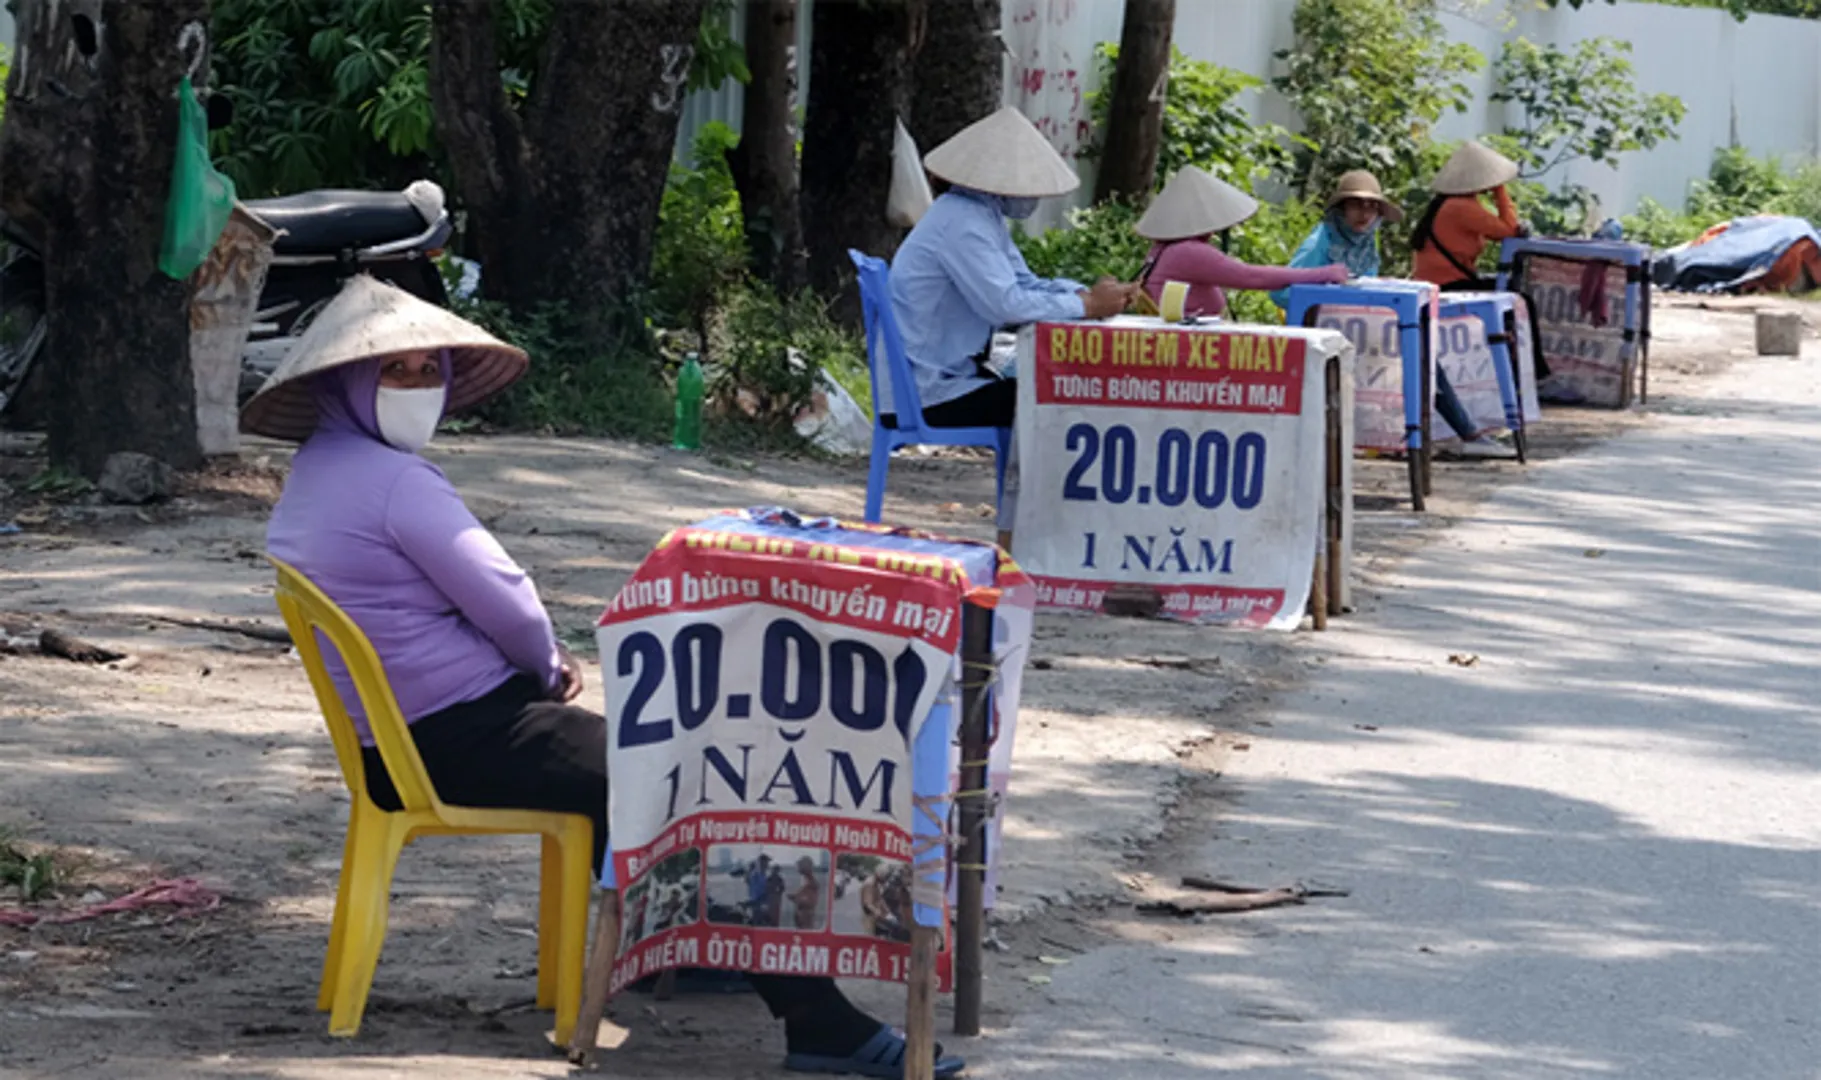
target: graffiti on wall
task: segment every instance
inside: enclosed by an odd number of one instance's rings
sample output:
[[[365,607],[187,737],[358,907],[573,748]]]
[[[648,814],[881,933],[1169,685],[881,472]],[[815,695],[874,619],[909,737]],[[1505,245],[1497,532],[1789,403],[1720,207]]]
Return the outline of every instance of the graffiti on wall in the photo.
[[[1067,159],[1074,161],[1090,141],[1092,132],[1085,93],[1093,61],[1093,43],[1086,39],[1081,0],[1014,0],[1007,6],[1005,40],[1012,57],[1012,101]]]

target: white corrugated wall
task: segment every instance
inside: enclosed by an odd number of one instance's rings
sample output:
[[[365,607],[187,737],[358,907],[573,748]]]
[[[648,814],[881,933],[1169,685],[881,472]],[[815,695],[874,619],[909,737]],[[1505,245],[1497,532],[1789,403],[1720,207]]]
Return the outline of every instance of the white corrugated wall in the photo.
[[[1761,156],[1815,156],[1821,143],[1821,21],[1755,16],[1740,24],[1721,11],[1642,3],[1590,4],[1580,9],[1545,10],[1514,3],[1515,20],[1503,2],[1457,4],[1443,18],[1451,38],[1471,44],[1494,59],[1501,41],[1519,35],[1564,46],[1594,35],[1632,41],[1639,89],[1678,94],[1689,109],[1679,141],[1625,156],[1618,170],[1580,164],[1568,167],[1564,177],[1593,188],[1609,213],[1630,211],[1643,195],[1679,207],[1690,182],[1705,176],[1714,150],[1736,143]],[[1005,35],[1017,58],[1007,76],[1007,96],[1034,114],[1049,110],[1053,130],[1073,130],[1086,115],[1081,93],[1094,88],[1093,49],[1096,42],[1117,39],[1124,0],[1005,0]],[[1275,51],[1288,46],[1295,0],[1179,0],[1176,43],[1186,54],[1268,78],[1276,72]],[[714,119],[739,128],[743,88],[731,82],[716,90],[687,96],[678,150],[685,154],[697,129]],[[1439,130],[1444,138],[1463,138],[1502,127],[1501,107],[1489,102],[1490,73],[1474,81],[1477,97],[1467,115],[1446,117]],[[1268,90],[1253,96],[1252,113],[1261,120],[1294,126],[1295,116],[1281,97]],[[799,102],[807,88],[812,0],[803,0],[799,21]],[[1030,95],[1019,90],[1027,68],[1068,83],[1068,92]],[[12,17],[0,6],[0,43],[12,42]],[[743,38],[743,17],[731,18],[735,36]]]
[[[1490,65],[1503,41],[1518,36],[1565,46],[1595,35],[1630,41],[1639,90],[1677,94],[1689,109],[1678,141],[1624,157],[1618,170],[1577,163],[1562,175],[1596,191],[1607,213],[1629,212],[1644,195],[1679,208],[1691,181],[1705,177],[1714,150],[1736,142],[1759,156],[1815,156],[1821,144],[1821,21],[1755,16],[1740,24],[1721,11],[1641,3],[1597,4],[1553,10],[1494,2],[1451,5],[1442,18],[1451,39],[1471,44],[1488,56],[1488,71],[1472,81],[1476,98],[1466,114],[1446,116],[1438,131],[1443,138],[1458,139],[1500,129],[1503,107],[1490,102]],[[1093,45],[1118,38],[1124,0],[1004,0],[1006,38],[1016,58],[1007,80],[1007,99],[1023,106],[1068,151],[1077,140],[1069,135],[1087,115],[1082,94],[1094,88]],[[1269,79],[1277,70],[1276,51],[1289,46],[1295,0],[1179,0],[1175,42],[1184,53]],[[731,84],[715,92],[689,96],[678,148],[685,150],[699,124],[715,118],[739,127],[740,88]],[[1295,115],[1279,95],[1266,89],[1249,103],[1255,118],[1294,127]],[[806,0],[799,24],[799,56],[807,60],[810,19]],[[1043,73],[1043,92],[1023,92],[1026,71]]]

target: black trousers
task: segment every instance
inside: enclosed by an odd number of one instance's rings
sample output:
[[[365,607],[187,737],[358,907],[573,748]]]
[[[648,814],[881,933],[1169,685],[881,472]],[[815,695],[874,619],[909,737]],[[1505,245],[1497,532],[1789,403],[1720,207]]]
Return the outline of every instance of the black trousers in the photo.
[[[596,877],[602,868],[607,836],[606,724],[604,718],[586,709],[545,700],[534,678],[514,677],[480,698],[452,706],[412,723],[410,730],[433,786],[442,801],[459,806],[540,810],[580,814],[593,821]],[[844,1018],[852,1009],[832,979],[751,975],[749,980],[775,1017],[810,1019],[825,1013]],[[395,811],[403,807],[376,747],[362,748],[369,796],[382,809]]]
[[[1017,382],[1012,379],[996,378],[991,382],[956,399],[923,409],[924,422],[928,427],[943,428],[986,427],[1009,427],[1013,425],[1016,410]],[[880,418],[884,427],[895,430],[897,426],[895,414],[885,414]]]

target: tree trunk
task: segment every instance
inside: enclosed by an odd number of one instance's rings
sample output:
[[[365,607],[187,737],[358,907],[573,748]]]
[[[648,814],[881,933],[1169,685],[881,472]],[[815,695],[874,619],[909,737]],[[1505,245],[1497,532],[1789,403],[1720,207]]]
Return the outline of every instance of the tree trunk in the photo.
[[[565,303],[582,318],[604,317],[624,326],[625,301],[644,285],[704,0],[608,0],[555,4],[528,100],[519,108],[509,103],[500,79],[493,0],[443,0],[432,7],[431,93],[439,134],[449,155],[462,204],[475,219],[484,294],[521,310],[552,301]]]
[[[1095,191],[1095,202],[1117,197],[1143,201],[1154,191],[1173,26],[1176,10],[1175,0],[1127,0],[1105,139],[1102,149]]]
[[[907,0],[871,0],[865,3],[822,0],[813,6],[812,67],[802,166],[802,215],[808,243],[810,281],[833,305],[836,316],[851,325],[859,322],[859,300],[852,287],[854,271],[847,253],[850,248],[883,258],[892,255],[900,234],[886,219],[895,118],[907,112],[913,4]]]
[[[1001,0],[926,0],[925,27],[915,59],[912,112],[906,120],[921,150],[929,151],[972,123],[994,112],[1002,103],[1004,47],[998,35],[1001,27]]]
[[[747,4],[745,49],[751,78],[745,89],[740,142],[728,161],[741,198],[746,236],[754,273],[771,283],[780,294],[792,293],[806,285],[807,271],[800,210],[794,113],[797,87],[797,0],[752,0]]]
[[[181,469],[201,463],[189,349],[188,285],[165,277],[157,268],[177,130],[176,88],[188,65],[177,41],[186,24],[208,25],[208,0],[163,0],[158,5],[122,0],[17,0],[17,46],[8,83],[4,131],[0,133],[0,210],[24,224],[39,244],[44,267],[47,334],[44,353],[48,447],[52,463],[94,478],[114,451],[140,451]]]

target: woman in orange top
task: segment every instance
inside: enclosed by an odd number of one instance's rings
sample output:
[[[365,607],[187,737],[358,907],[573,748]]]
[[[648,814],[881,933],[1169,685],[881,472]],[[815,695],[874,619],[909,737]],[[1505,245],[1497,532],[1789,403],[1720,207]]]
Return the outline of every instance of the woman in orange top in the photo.
[[[1487,244],[1526,234],[1506,186],[1519,175],[1516,163],[1477,142],[1469,141],[1453,154],[1435,178],[1432,187],[1436,194],[1412,234],[1415,279],[1430,282],[1446,289],[1491,289],[1493,284],[1480,277],[1475,267]],[[1492,193],[1497,209],[1496,215],[1487,209],[1480,196]]]
[[[1414,260],[1413,279],[1434,283],[1444,290],[1492,290],[1495,283],[1478,275],[1476,266],[1487,244],[1525,234],[1506,186],[1520,171],[1514,162],[1477,142],[1469,141],[1453,154],[1431,183],[1435,194],[1411,236]],[[1435,372],[1436,409],[1461,439],[1459,454],[1468,457],[1503,457],[1511,454],[1501,443],[1479,433],[1439,365]],[[1498,210],[1496,216],[1485,208],[1480,196],[1491,192]]]

